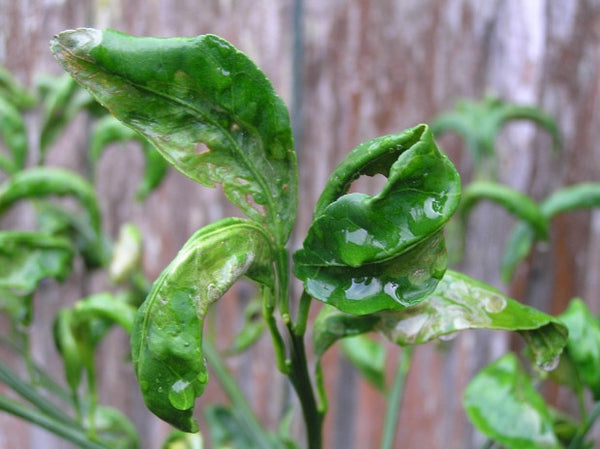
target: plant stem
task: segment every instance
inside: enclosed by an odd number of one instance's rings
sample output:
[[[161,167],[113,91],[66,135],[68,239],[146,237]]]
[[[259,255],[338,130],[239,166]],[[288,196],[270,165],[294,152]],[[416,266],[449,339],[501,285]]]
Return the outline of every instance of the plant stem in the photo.
[[[109,446],[96,442],[90,441],[83,430],[60,421],[54,419],[47,415],[4,396],[0,395],[0,410],[4,411],[45,429],[71,442],[81,448],[86,449],[110,449]]]
[[[322,445],[322,430],[324,415],[319,410],[312,385],[309,375],[303,336],[296,334],[290,324],[288,328],[290,336],[290,360],[291,368],[289,372],[289,378],[296,392],[301,404],[307,435],[308,445],[308,449],[321,449]]]
[[[217,351],[210,341],[204,340],[203,345],[204,354],[218,381],[231,402],[233,412],[246,429],[251,436],[257,447],[266,449],[272,447],[272,443],[266,432],[250,407],[232,375],[228,370]]]
[[[600,401],[596,402],[590,413],[587,415],[587,419],[585,421],[580,427],[576,435],[571,442],[568,447],[568,449],[580,449],[584,447],[585,437],[595,422],[600,416]]]
[[[293,332],[297,335],[305,335],[308,319],[309,311],[312,299],[304,289],[300,299],[297,317]]]
[[[50,417],[56,420],[69,425],[76,425],[76,422],[69,416],[63,412],[54,404],[38,393],[38,391],[30,385],[24,382],[0,359],[0,380],[20,396],[32,404]]]
[[[398,419],[402,401],[406,378],[410,368],[412,360],[412,356],[414,348],[409,345],[403,349],[399,359],[395,374],[393,386],[388,398],[382,438],[381,449],[392,449],[394,442]]]

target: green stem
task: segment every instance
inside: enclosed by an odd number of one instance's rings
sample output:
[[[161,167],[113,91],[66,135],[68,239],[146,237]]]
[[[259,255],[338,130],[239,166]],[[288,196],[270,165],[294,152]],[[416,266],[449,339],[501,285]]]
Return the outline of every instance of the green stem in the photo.
[[[76,425],[76,422],[69,416],[63,412],[54,404],[47,400],[44,396],[40,395],[36,389],[24,382],[0,359],[0,380],[19,395],[50,417],[65,424]]]
[[[302,335],[296,335],[290,324],[288,327],[290,338],[290,367],[289,378],[296,392],[301,404],[307,435],[308,445],[308,449],[321,449],[322,445],[322,430],[324,414],[319,410],[310,378],[309,374],[303,337]]]
[[[298,315],[296,321],[296,323],[293,330],[295,334],[301,336],[305,334],[308,320],[310,306],[312,301],[312,299],[308,293],[303,290],[300,300],[298,311]]]
[[[381,447],[381,449],[391,449],[393,448],[397,425],[400,410],[403,396],[406,379],[408,373],[412,362],[413,347],[407,345],[403,350],[400,356],[396,370],[392,389],[388,398]]]
[[[250,407],[243,394],[237,385],[236,381],[228,370],[217,351],[210,341],[204,340],[203,345],[204,354],[218,381],[231,402],[233,412],[246,429],[251,436],[257,447],[266,449],[272,447],[272,443],[266,432]]]
[[[568,447],[568,449],[580,449],[584,447],[585,437],[594,424],[596,420],[600,417],[600,401],[596,402],[590,413],[587,416],[587,418],[583,424],[579,429],[576,435],[571,442]]]
[[[71,442],[81,448],[86,449],[110,449],[110,447],[97,442],[90,441],[84,431],[60,421],[54,419],[47,415],[4,396],[0,395],[0,410],[4,411],[45,429],[66,440]]]

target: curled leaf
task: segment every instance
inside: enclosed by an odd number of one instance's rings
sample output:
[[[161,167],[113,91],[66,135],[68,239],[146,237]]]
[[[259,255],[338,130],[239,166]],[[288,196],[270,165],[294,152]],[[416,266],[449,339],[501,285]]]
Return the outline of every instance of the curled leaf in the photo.
[[[296,276],[303,281],[307,292],[313,297],[349,313],[364,314],[391,309],[400,310],[416,303],[433,290],[446,269],[446,256],[442,228],[457,207],[460,194],[460,179],[453,165],[437,148],[426,125],[419,125],[400,134],[378,138],[362,144],[350,153],[334,172],[317,204],[314,219],[302,248],[294,254]],[[373,175],[378,173],[387,176],[388,181],[379,194],[372,196],[360,193],[346,193],[352,181],[362,174]]]
[[[287,109],[265,76],[250,59],[219,37],[207,35],[190,38],[156,38],[134,37],[111,30],[80,29],[61,33],[52,40],[51,49],[61,65],[117,118],[146,137],[170,163],[191,179],[211,187],[216,183],[223,184],[226,196],[249,217],[267,227],[280,246],[286,242],[294,222],[297,204],[297,175],[295,154]]]
[[[467,329],[489,329],[515,331],[519,332],[529,344],[537,364],[545,369],[551,369],[556,366],[559,357],[566,344],[568,332],[565,326],[558,320],[537,310],[521,304],[507,297],[495,289],[463,274],[448,270],[433,294],[419,304],[401,311],[390,311],[378,313],[380,320],[375,328],[397,344],[404,345],[425,343],[437,338]]]
[[[53,195],[62,196],[74,196],[87,211],[89,220],[94,229],[100,229],[100,211],[95,192],[92,186],[82,177],[70,171],[58,168],[37,167],[20,172],[0,185],[0,214],[3,213],[17,201],[25,199],[38,199]]]
[[[535,231],[538,238],[543,239],[547,238],[548,230],[548,221],[546,217],[535,202],[528,196],[503,185],[497,183],[481,181],[476,181],[463,190],[462,200],[460,206],[460,211],[461,217],[465,220],[471,210],[479,201],[486,200],[492,201],[503,207],[520,219],[526,222]]]
[[[192,416],[195,398],[202,393],[208,378],[203,356],[202,341],[203,322],[209,305],[220,298],[238,279],[244,276],[273,288],[271,262],[273,258],[268,238],[260,226],[248,220],[230,218],[221,220],[202,229],[193,235],[155,282],[146,300],[137,313],[132,334],[132,348],[134,368],[147,406],[153,413],[184,431],[197,431],[197,425]]]

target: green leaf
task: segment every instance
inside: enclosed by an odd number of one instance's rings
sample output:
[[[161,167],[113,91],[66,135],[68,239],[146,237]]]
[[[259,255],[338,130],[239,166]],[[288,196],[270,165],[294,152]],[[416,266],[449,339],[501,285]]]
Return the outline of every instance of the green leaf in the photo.
[[[352,337],[344,338],[341,342],[341,346],[344,354],[354,366],[368,382],[380,391],[384,392],[386,387],[385,376],[385,370],[386,352],[385,348],[381,343],[370,338],[364,335],[358,335]]]
[[[555,149],[560,145],[560,138],[555,121],[538,108],[530,106],[506,103],[494,96],[487,96],[480,101],[457,100],[455,110],[442,114],[434,120],[431,126],[433,134],[437,136],[445,132],[452,131],[465,140],[466,146],[473,159],[476,171],[481,174],[484,170],[491,170],[491,176],[496,177],[496,169],[497,163],[495,151],[495,139],[502,128],[508,121],[517,120],[529,120],[548,131],[553,136]]]
[[[318,315],[313,325],[313,349],[316,357],[321,357],[329,347],[330,347],[337,341],[343,338],[359,335],[373,330],[380,319],[376,314],[364,315],[354,315],[342,312],[338,309],[332,306],[324,306]]]
[[[544,369],[553,369],[558,362],[558,358],[567,342],[567,329],[560,321],[537,310],[521,304],[507,297],[495,289],[463,274],[448,270],[433,294],[417,305],[401,311],[388,311],[379,313],[380,320],[374,328],[399,345],[409,345],[426,343],[442,336],[468,329],[489,329],[515,331],[519,332],[530,346],[536,363]]]
[[[74,196],[86,210],[91,225],[95,230],[99,230],[101,220],[99,207],[94,189],[84,178],[70,171],[58,168],[38,167],[20,172],[0,185],[0,215],[16,202],[25,199],[40,199],[51,195],[64,196]]]
[[[249,217],[267,227],[280,247],[284,245],[293,226],[297,205],[297,169],[290,124],[287,109],[265,76],[247,57],[221,38],[211,35],[188,38],[138,38],[110,30],[80,29],[61,33],[52,40],[51,49],[61,65],[117,118],[149,139],[169,162],[191,179],[211,187],[218,183],[223,184],[226,196]]]
[[[389,309],[399,310],[417,303],[434,288],[446,269],[446,258],[442,228],[457,207],[460,194],[460,179],[453,165],[437,148],[426,125],[420,125],[401,134],[381,137],[362,144],[350,153],[333,173],[317,205],[314,219],[302,248],[294,254],[296,276],[303,281],[306,291],[315,298],[333,305],[343,311],[356,314],[366,314]],[[362,174],[373,175],[378,173],[387,176],[388,181],[379,194],[372,196],[360,193],[345,194],[352,181]]]
[[[241,330],[237,333],[232,342],[227,350],[227,355],[237,354],[241,353],[257,341],[263,334],[267,326],[266,322],[263,316],[263,309],[262,298],[256,296],[246,307],[244,311],[244,322]]]
[[[544,200],[540,205],[540,210],[549,222],[555,215],[581,209],[600,207],[600,184],[596,183],[582,183],[558,190]],[[506,283],[511,279],[518,264],[528,256],[532,249],[536,239],[535,233],[527,223],[519,223],[511,235],[505,249],[502,261],[502,278]]]
[[[204,445],[202,435],[199,433],[192,434],[175,429],[171,432],[166,439],[163,444],[161,449],[204,449]]]
[[[1,96],[0,97],[0,135],[3,139],[11,153],[12,158],[9,160],[2,158],[6,162],[2,162],[2,166],[9,174],[13,174],[25,167],[28,143],[27,140],[27,132],[23,118],[17,107]]]
[[[551,218],[558,214],[580,209],[600,207],[600,183],[583,183],[563,188],[555,192],[543,201],[540,207],[546,217]]]
[[[216,448],[239,449],[251,448],[256,447],[251,436],[245,430],[244,426],[234,412],[230,409],[223,406],[215,405],[217,406],[210,406],[205,409],[205,415],[207,424],[210,431],[212,446]]]
[[[19,110],[31,108],[36,104],[37,100],[13,75],[9,70],[2,66],[0,66],[0,97],[1,97],[15,105]]]
[[[155,282],[150,293],[137,314],[132,335],[132,349],[134,366],[146,404],[153,413],[180,429],[186,431],[197,431],[197,425],[192,416],[195,398],[201,394],[207,381],[207,372],[203,358],[202,341],[203,322],[209,305],[220,298],[240,277],[245,276],[274,289],[272,262],[273,256],[269,239],[259,225],[247,220],[228,218],[209,225],[193,235]]]
[[[40,281],[46,278],[53,278],[62,281],[67,277],[71,270],[73,250],[70,244],[64,239],[33,232],[9,231],[0,231],[0,289],[7,290],[16,295],[22,296],[27,295],[35,291]]]
[[[54,79],[49,90],[45,93],[44,112],[42,127],[40,134],[40,152],[43,159],[47,151],[65,129],[73,120],[77,113],[90,105],[94,101],[87,92],[80,87],[71,77],[65,75],[61,77]]]
[[[559,443],[553,431],[553,423],[551,415],[542,397],[537,393],[528,376],[520,366],[515,355],[510,353],[485,368],[475,376],[465,390],[464,403],[465,409],[470,420],[482,433],[496,441],[508,449],[558,449],[562,447]]]
[[[42,203],[37,203],[37,220],[41,232],[66,238],[72,241],[77,250],[83,258],[87,268],[96,268],[104,265],[110,260],[111,244],[107,237],[101,232],[96,223],[92,223],[88,214],[82,214],[76,211],[69,211],[58,205],[50,202],[44,202]]]
[[[62,358],[65,375],[65,377],[74,397],[81,382],[84,368],[84,361],[82,357],[77,337],[74,331],[74,315],[72,309],[64,308],[57,313],[54,321],[53,330],[53,334],[55,345]]]
[[[600,324],[597,320],[591,313],[585,303],[581,300],[577,298],[571,301],[566,311],[558,317],[567,327],[569,331],[569,338],[567,344],[567,351],[568,357],[572,360],[575,365],[578,376],[583,382],[592,392],[595,400],[600,400]]]
[[[154,190],[162,181],[167,173],[168,163],[152,145],[152,144],[139,133],[128,127],[111,115],[108,115],[97,121],[91,138],[90,149],[91,160],[96,164],[104,150],[109,144],[125,142],[134,140],[139,142],[146,159],[145,172],[142,180],[138,188],[137,196],[139,200],[144,200],[152,190]]]
[[[522,222],[517,225],[510,236],[505,248],[501,264],[501,276],[503,281],[507,283],[511,280],[518,265],[522,261],[529,255],[535,242],[535,231],[526,223]]]
[[[103,443],[114,449],[137,449],[139,446],[139,439],[137,431],[135,427],[128,417],[115,408],[111,407],[105,407],[101,406],[96,409],[94,424],[94,428]],[[185,449],[184,445],[181,449]]]
[[[492,201],[503,207],[508,211],[527,223],[534,229],[538,238],[545,239],[548,235],[548,221],[536,203],[528,196],[498,183],[482,181],[475,181],[463,190],[462,199],[459,209],[463,221],[466,221],[468,215],[472,209],[479,201],[486,200]]]
[[[75,321],[79,323],[88,322],[95,318],[101,318],[119,324],[126,332],[131,333],[137,309],[129,304],[109,293],[100,293],[85,298],[77,302],[73,308]]]

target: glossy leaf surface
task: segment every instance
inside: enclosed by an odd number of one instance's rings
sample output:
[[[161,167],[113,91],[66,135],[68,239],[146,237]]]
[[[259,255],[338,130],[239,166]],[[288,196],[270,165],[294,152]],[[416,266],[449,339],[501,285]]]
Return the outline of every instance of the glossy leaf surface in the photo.
[[[315,298],[335,306],[349,313],[366,314],[389,309],[399,310],[416,303],[433,290],[446,269],[446,256],[442,228],[457,207],[460,194],[460,179],[453,165],[437,148],[426,125],[421,125],[396,135],[382,137],[362,144],[350,153],[333,173],[317,205],[314,219],[302,248],[294,254],[296,276],[304,281],[305,290]],[[389,179],[379,194],[372,196],[360,193],[346,193],[352,181],[363,174],[374,175],[378,173],[385,175]]]
[[[503,185],[497,183],[481,181],[475,181],[463,190],[463,195],[459,210],[464,221],[472,209],[479,201],[486,200],[491,201],[501,206],[518,218],[528,223],[535,231],[538,237],[542,239],[547,238],[548,230],[548,221],[536,203],[528,196]]]
[[[560,449],[561,447],[553,431],[553,422],[549,411],[543,399],[534,388],[528,375],[519,365],[517,358],[514,354],[507,354],[478,373],[465,390],[464,405],[468,416],[471,421],[481,432],[499,443],[508,449]]]
[[[593,393],[595,400],[600,399],[600,324],[597,319],[593,316],[584,302],[579,299],[574,299],[570,303],[566,311],[558,317],[566,325],[569,330],[569,339],[567,345],[567,351],[568,357],[572,360],[575,365],[578,375],[583,382]]]
[[[208,186],[220,183],[229,199],[253,220],[263,223],[275,237],[280,246],[287,240],[295,218],[297,203],[297,175],[295,154],[287,109],[265,76],[247,57],[221,38],[209,35],[192,38],[138,38],[110,30],[81,29],[61,33],[51,41],[51,49],[63,67],[117,118],[149,139],[166,159],[188,177]]]
[[[95,127],[91,138],[90,149],[90,153],[92,161],[97,163],[106,147],[111,144],[125,142],[134,140],[139,142],[146,159],[144,174],[137,191],[137,199],[143,200],[160,184],[167,172],[168,167],[168,163],[152,145],[152,144],[139,133],[128,127],[111,115],[107,115],[98,121]]]
[[[247,220],[228,218],[203,228],[191,237],[175,258],[155,282],[146,300],[137,313],[132,334],[132,349],[134,366],[146,404],[156,415],[184,431],[197,431],[197,425],[192,416],[195,398],[202,393],[208,376],[203,357],[202,342],[203,321],[209,305],[220,298],[236,280],[245,276],[273,288],[272,259],[270,241],[260,226]]]
[[[557,365],[558,358],[567,342],[567,329],[559,320],[515,301],[507,297],[495,289],[481,282],[459,273],[448,270],[433,294],[417,305],[398,312],[391,311],[378,313],[380,320],[374,328],[399,345],[422,344],[442,336],[469,329],[490,329],[516,331],[520,333],[530,346],[537,364],[545,369],[551,369]]]
[[[0,164],[0,168],[4,168],[7,172],[12,174],[24,168],[27,154],[27,132],[23,118],[17,107],[0,95],[0,137],[3,139],[11,154],[10,159],[0,155],[1,160]]]
[[[327,349],[337,341],[344,338],[359,335],[373,330],[380,319],[377,315],[372,314],[359,316],[345,313],[332,306],[324,306],[315,320],[313,327],[313,348],[316,356],[319,357],[323,355]]]

